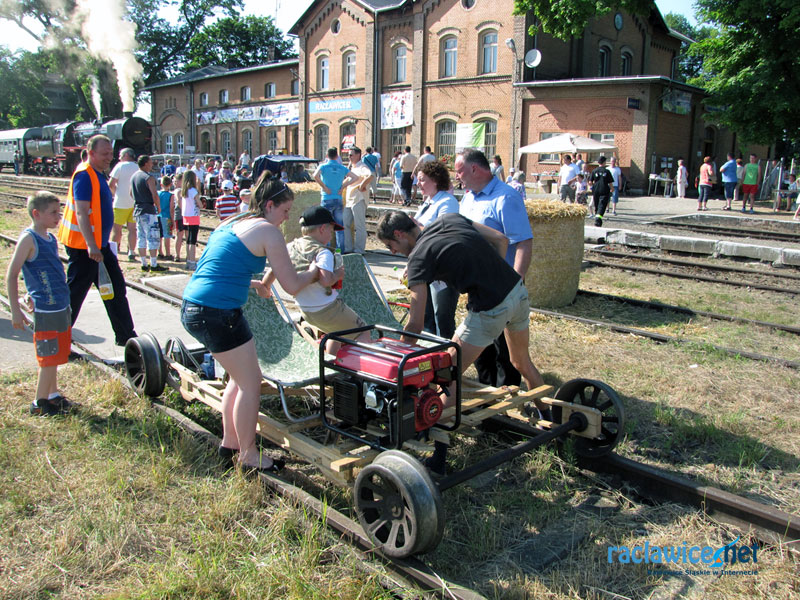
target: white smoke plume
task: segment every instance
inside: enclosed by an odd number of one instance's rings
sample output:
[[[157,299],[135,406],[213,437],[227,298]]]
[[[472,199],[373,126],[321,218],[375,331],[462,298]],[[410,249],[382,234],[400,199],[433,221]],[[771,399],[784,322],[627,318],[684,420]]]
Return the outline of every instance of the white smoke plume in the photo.
[[[125,0],[77,0],[76,16],[81,22],[82,37],[91,53],[99,58],[109,60],[115,68],[123,107],[123,111],[134,111],[134,82],[141,78],[143,69],[136,59],[134,51],[137,46],[135,37],[136,25],[125,19],[126,13]]]
[[[94,106],[96,113],[98,119],[102,118],[102,107],[100,89],[99,82],[96,76],[91,76],[91,94],[92,102]]]

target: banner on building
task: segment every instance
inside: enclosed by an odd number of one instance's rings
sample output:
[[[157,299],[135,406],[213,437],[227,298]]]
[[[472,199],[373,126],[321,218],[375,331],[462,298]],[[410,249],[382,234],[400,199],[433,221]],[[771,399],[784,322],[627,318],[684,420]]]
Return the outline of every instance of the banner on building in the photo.
[[[362,108],[362,102],[361,98],[345,98],[339,99],[320,101],[313,101],[309,102],[309,114],[329,112],[347,112],[360,111]]]
[[[262,127],[267,127],[291,125],[297,125],[299,122],[299,102],[281,103],[261,106],[259,114],[259,125]]]
[[[465,124],[456,124],[456,136],[455,145],[456,153],[466,148],[475,148],[484,150],[485,138],[485,123],[469,123]]]
[[[225,109],[216,111],[214,119],[214,123],[230,123],[237,122],[239,115],[239,109],[234,108],[232,109]]]
[[[690,114],[691,110],[691,93],[674,90],[672,90],[665,95],[662,101],[662,107],[664,111],[682,115]]]
[[[381,129],[394,129],[401,128],[413,125],[413,91],[409,90],[381,94]]]
[[[196,121],[197,125],[201,125],[210,124],[214,122],[215,112],[213,111],[206,112],[198,112],[196,116]]]

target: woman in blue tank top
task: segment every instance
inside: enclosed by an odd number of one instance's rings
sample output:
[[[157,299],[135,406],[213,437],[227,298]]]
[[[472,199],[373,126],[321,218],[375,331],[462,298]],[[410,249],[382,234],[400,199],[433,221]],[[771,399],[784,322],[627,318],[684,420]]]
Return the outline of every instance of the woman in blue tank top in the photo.
[[[242,311],[251,286],[264,298],[270,294],[262,280],[252,280],[253,274],[263,272],[267,259],[281,286],[292,296],[319,277],[315,266],[303,273],[296,272],[289,258],[285,240],[278,226],[287,219],[294,197],[290,188],[266,170],[261,176],[253,191],[248,212],[229,218],[214,231],[191,279],[184,292],[181,319],[185,329],[208,349],[231,377],[222,397],[223,437],[219,455],[227,458],[239,451],[238,461],[243,467],[274,471],[283,467],[283,462],[260,456],[255,441],[262,375],[258,364],[254,339]]]

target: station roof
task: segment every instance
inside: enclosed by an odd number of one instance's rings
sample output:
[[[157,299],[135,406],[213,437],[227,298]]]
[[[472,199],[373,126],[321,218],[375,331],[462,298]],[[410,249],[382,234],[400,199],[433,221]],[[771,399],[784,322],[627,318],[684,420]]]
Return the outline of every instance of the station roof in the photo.
[[[360,5],[370,12],[377,13],[395,9],[400,7],[407,3],[412,3],[416,0],[353,0],[355,3]],[[318,3],[315,0],[288,31],[289,35],[297,35],[300,28],[307,17],[316,7]]]
[[[230,68],[218,65],[213,65],[194,70],[157,83],[152,84],[143,88],[144,91],[147,91],[164,87],[189,83],[196,81],[237,74],[289,66],[295,66],[299,64],[298,58],[276,61],[247,67],[237,68]]]

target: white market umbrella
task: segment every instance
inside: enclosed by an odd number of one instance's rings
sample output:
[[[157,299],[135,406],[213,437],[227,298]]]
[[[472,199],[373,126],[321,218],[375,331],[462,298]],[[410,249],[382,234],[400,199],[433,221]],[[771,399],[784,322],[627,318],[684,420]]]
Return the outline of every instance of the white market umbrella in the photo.
[[[585,137],[569,133],[565,133],[522,147],[519,151],[520,155],[525,153],[540,154],[554,154],[584,152],[599,152],[617,150],[616,146],[604,143]]]

